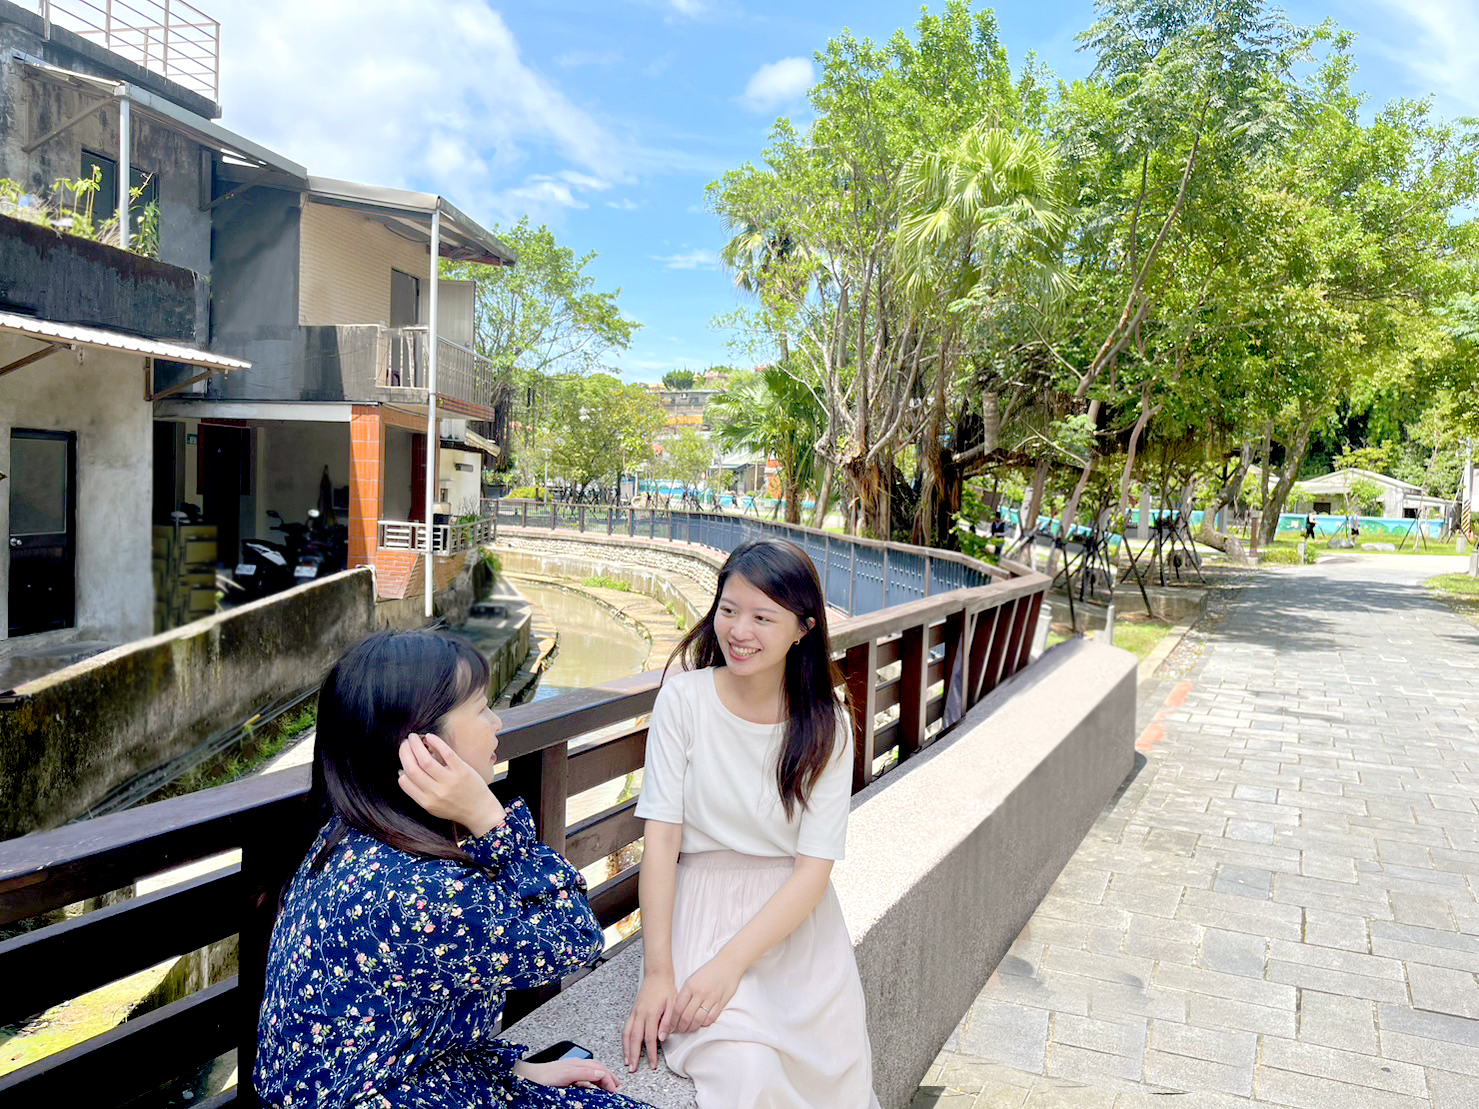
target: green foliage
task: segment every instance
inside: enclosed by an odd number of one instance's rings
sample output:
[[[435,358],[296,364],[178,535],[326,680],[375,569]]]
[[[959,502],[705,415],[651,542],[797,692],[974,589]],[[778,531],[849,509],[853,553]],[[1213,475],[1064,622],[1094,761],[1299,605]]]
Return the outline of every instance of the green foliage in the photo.
[[[524,500],[535,500],[543,498],[544,492],[540,487],[531,485],[512,488],[508,494],[509,499]]]
[[[101,222],[94,219],[95,202],[101,183],[101,166],[94,165],[92,174],[84,179],[59,178],[54,181],[48,196],[30,195],[14,180],[0,178],[0,213],[90,241],[118,245],[119,231],[117,215]],[[159,211],[157,203],[151,202],[138,211],[136,231],[130,235],[126,248],[141,255],[157,259],[159,248]],[[131,188],[131,201],[138,202],[149,182],[147,177],[143,184]]]
[[[502,562],[498,555],[489,547],[484,546],[480,548],[479,556],[482,563],[495,580],[502,575]]]
[[[606,589],[624,592],[632,592],[632,588],[627,582],[619,581],[601,575],[585,577],[581,584],[588,587]]]
[[[1379,484],[1363,479],[1357,479],[1351,483],[1345,497],[1348,513],[1355,515],[1377,516],[1381,514],[1383,506],[1383,489]]]
[[[676,436],[665,443],[662,459],[658,468],[659,476],[681,482],[686,489],[701,482],[713,464],[713,451],[708,441],[694,429],[685,427]]]
[[[550,379],[544,393],[543,416],[535,439],[534,454],[542,459],[548,451],[551,473],[567,480],[580,491],[597,479],[614,481],[618,475],[631,472],[652,457],[652,445],[665,420],[658,401],[652,392],[640,385],[626,385],[609,374],[571,375]]]
[[[714,426],[717,443],[724,449],[753,451],[778,461],[787,522],[798,523],[803,494],[814,487],[817,477],[815,445],[824,432],[826,415],[816,393],[805,382],[805,375],[775,364],[752,373],[735,374],[726,390],[710,399],[706,409],[706,419]]]
[[[691,390],[695,383],[695,376],[693,372],[688,370],[672,370],[665,373],[662,378],[662,383],[667,389],[677,391]]]

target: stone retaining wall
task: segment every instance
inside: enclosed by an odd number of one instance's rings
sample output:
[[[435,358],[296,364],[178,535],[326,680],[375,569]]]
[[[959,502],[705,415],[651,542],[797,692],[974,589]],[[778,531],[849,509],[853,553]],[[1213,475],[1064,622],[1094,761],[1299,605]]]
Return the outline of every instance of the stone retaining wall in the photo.
[[[579,579],[596,575],[622,582],[681,613],[688,628],[707,612],[717,586],[718,571],[727,557],[724,553],[697,546],[619,536],[593,538],[577,535],[561,536],[503,529],[494,548],[507,572]]]
[[[1134,656],[1112,647],[1074,639],[1052,650],[974,707],[948,738],[854,797],[846,859],[834,870],[834,883],[849,923],[867,1001],[877,1091],[884,1109],[905,1109],[941,1048],[1096,819],[1134,767],[1136,668]],[[640,979],[640,946],[635,944],[507,1031],[506,1038],[538,1049],[565,1037],[589,1047],[607,1065],[621,1066],[620,1030]],[[623,1074],[623,1092],[662,1109],[692,1109],[690,1084],[663,1069],[655,1075],[644,1066],[635,1077]]]

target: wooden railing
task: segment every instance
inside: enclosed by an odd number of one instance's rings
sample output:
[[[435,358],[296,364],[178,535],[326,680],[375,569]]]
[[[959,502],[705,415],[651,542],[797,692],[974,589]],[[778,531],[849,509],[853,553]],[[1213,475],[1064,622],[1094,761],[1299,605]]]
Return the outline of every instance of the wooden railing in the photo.
[[[222,865],[213,873],[0,942],[0,1024],[14,1023],[168,958],[239,934],[240,966],[238,975],[0,1079],[0,1104],[116,1106],[191,1072],[207,1061],[235,1050],[240,1085],[202,1103],[205,1109],[256,1104],[249,1087],[267,946],[280,889],[298,863],[309,771],[301,767],[0,843],[0,928],[122,889],[147,876],[217,857]],[[1028,663],[1031,640],[1048,581],[1025,567],[1009,565],[1010,580],[945,592],[837,623],[832,636],[854,705],[855,791],[939,738],[974,703]],[[499,748],[510,761],[499,794],[525,797],[542,838],[581,867],[615,855],[643,834],[631,798],[572,824],[567,817],[571,798],[630,775],[642,767],[648,714],[661,678],[654,672],[505,711]],[[591,889],[589,898],[603,926],[621,921],[637,907],[637,866],[632,864]],[[535,1006],[540,996],[512,995],[504,1012],[509,1022]]]

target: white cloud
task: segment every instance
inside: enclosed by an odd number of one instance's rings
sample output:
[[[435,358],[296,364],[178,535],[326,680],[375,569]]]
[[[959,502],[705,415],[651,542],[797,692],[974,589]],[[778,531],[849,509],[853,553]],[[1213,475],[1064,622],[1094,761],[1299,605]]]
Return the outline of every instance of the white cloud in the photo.
[[[615,201],[607,201],[606,206],[613,209],[623,211],[636,211],[642,206],[629,198],[622,198],[621,200]]]
[[[1409,25],[1408,32],[1373,38],[1372,45],[1410,72],[1416,91],[1437,93],[1441,100],[1449,100],[1451,107],[1439,104],[1445,114],[1479,112],[1479,72],[1473,64],[1474,43],[1479,40],[1479,0],[1374,0],[1374,7],[1383,10],[1386,17],[1404,20]]]
[[[444,0],[431,20],[416,0],[216,0],[211,11],[222,23],[222,99],[225,125],[306,165],[316,175],[443,193],[476,218],[508,222],[527,212],[539,220],[562,208],[586,206],[578,194],[632,179],[622,146],[603,126],[524,60],[517,40],[500,15],[481,0]]]
[[[717,269],[720,262],[719,256],[715,251],[699,248],[665,256],[650,256],[656,261],[661,262],[667,269],[682,270]]]
[[[693,17],[702,14],[706,6],[703,0],[669,0],[671,8],[682,15]]]
[[[741,103],[755,111],[769,111],[802,97],[814,83],[815,73],[812,61],[802,57],[790,57],[763,65],[752,75],[741,98]]]
[[[572,49],[555,57],[555,64],[563,68],[596,67],[605,67],[617,64],[623,59],[617,51],[603,51]]]

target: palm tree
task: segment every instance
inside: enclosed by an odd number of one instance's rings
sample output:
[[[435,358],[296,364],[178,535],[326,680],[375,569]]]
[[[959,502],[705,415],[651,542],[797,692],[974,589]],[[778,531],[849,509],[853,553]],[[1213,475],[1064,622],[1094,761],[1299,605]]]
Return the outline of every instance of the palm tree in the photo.
[[[816,477],[816,453],[814,448],[826,424],[825,412],[812,390],[781,366],[773,365],[733,380],[727,390],[709,400],[705,416],[715,428],[715,437],[723,448],[754,450],[779,460],[786,522],[799,523],[803,492],[814,485]]]
[[[919,440],[922,477],[913,530],[915,543],[944,543],[959,503],[965,470],[943,443],[955,366],[970,360],[985,331],[998,340],[1009,314],[1025,305],[1038,312],[1047,309],[1069,289],[1069,279],[1061,263],[1070,210],[1056,150],[1034,133],[1018,134],[999,128],[977,125],[940,150],[918,152],[902,168],[897,185],[900,213],[893,255],[897,287],[932,334],[936,361]],[[983,398],[983,412],[1000,414],[1001,397]]]

